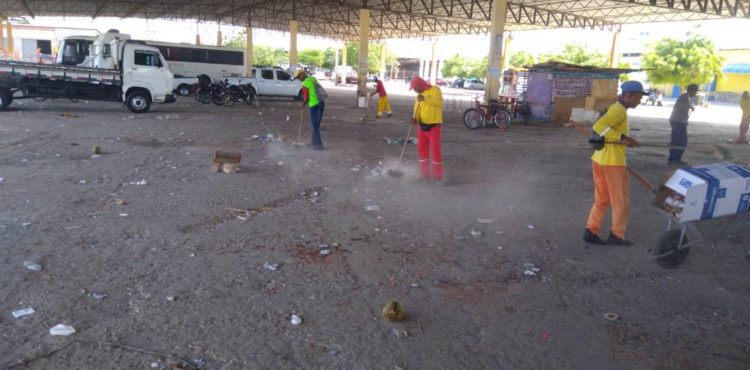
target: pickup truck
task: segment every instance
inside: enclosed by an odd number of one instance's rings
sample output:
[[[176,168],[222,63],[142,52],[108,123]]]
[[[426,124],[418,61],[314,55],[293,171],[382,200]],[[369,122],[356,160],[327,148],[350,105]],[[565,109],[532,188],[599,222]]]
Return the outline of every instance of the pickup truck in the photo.
[[[277,96],[292,97],[301,101],[302,93],[301,81],[293,80],[293,76],[286,71],[278,68],[272,68],[260,67],[258,68],[253,68],[251,77],[223,77],[229,84],[237,85],[250,83],[255,88],[258,95],[263,96]]]
[[[176,100],[172,92],[174,88],[174,77],[158,48],[136,41],[120,39],[104,33],[94,43],[95,48],[101,51],[89,67],[77,67],[0,60],[0,111],[6,109],[14,99],[42,99],[51,98],[82,99],[102,101],[122,101],[134,113],[147,112],[152,102],[170,103]]]

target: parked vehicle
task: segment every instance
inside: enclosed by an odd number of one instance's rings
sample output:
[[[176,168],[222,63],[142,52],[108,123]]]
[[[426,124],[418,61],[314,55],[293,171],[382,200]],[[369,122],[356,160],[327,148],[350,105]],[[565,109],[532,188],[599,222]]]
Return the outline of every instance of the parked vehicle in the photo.
[[[458,78],[454,80],[453,81],[450,86],[450,87],[455,88],[463,88],[463,85],[465,81],[466,80],[462,78]]]
[[[484,90],[485,88],[485,84],[481,81],[476,78],[472,78],[465,80],[463,84],[463,88],[473,90]]]
[[[293,80],[291,75],[286,71],[279,68],[264,68],[253,68],[251,77],[227,77],[223,78],[231,85],[245,85],[249,83],[256,89],[257,95],[262,96],[278,96],[293,97],[300,100],[302,95],[301,86],[301,82],[297,80]]]
[[[477,97],[474,101],[474,107],[468,109],[464,112],[463,119],[465,126],[470,129],[477,129],[483,126],[490,126],[506,130],[510,127],[512,120],[510,113],[510,107],[508,103],[504,102],[493,101],[489,104],[482,104]]]
[[[5,110],[14,99],[34,99],[41,100],[49,98],[82,99],[101,101],[122,101],[133,113],[142,113],[148,111],[152,102],[170,103],[176,100],[172,92],[174,88],[174,76],[159,49],[137,41],[125,40],[115,37],[110,32],[99,36],[93,43],[94,49],[102,51],[91,62],[91,67],[74,67],[70,66],[16,62],[4,60],[0,62],[0,110]]]
[[[174,91],[177,95],[186,96],[193,92],[190,88],[196,83],[197,75],[206,74],[212,79],[218,80],[226,76],[242,76],[246,70],[245,52],[243,49],[198,45],[168,43],[155,41],[142,41],[148,45],[157,47],[166,61],[169,62],[169,66],[175,77]],[[58,48],[58,53],[56,59],[57,64],[72,66],[83,66],[92,67],[89,52],[96,38],[91,36],[70,36],[64,38]],[[130,36],[113,29],[107,32],[122,40],[130,39]],[[105,52],[94,50],[95,53]]]
[[[448,86],[448,83],[443,80],[442,78],[438,78],[436,79],[434,84],[432,83],[432,79],[427,80],[428,83],[439,86]]]
[[[194,97],[196,101],[206,104],[212,102],[217,105],[231,106],[236,102],[243,102],[250,106],[258,106],[256,89],[250,84],[231,85],[227,80],[211,82],[207,75],[200,75],[196,84]]]

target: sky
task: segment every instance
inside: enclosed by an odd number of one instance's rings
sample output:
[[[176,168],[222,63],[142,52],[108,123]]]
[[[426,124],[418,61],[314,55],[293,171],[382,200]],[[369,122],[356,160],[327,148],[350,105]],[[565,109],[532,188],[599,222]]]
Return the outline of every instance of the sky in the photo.
[[[727,19],[721,20],[624,25],[618,43],[618,53],[642,49],[644,45],[664,37],[684,38],[688,33],[702,34],[713,40],[719,49],[750,49],[750,19]],[[203,23],[197,24],[193,21],[181,21],[105,18],[90,19],[86,18],[37,17],[28,21],[32,24],[45,26],[93,28],[103,32],[113,27],[138,39],[172,42],[194,43],[197,29],[203,44],[212,45],[216,44],[216,33],[219,27],[216,23]],[[582,43],[592,50],[609,54],[614,32],[588,29],[558,29],[554,30],[520,31],[512,32],[511,54],[521,50],[534,54],[558,52],[566,42]],[[490,38],[486,35],[452,35],[438,38],[438,59],[445,59],[458,53],[467,58],[481,58],[488,54]],[[386,40],[386,46],[399,57],[430,58],[432,41],[420,39]],[[289,33],[254,28],[253,39],[255,44],[288,48]],[[298,49],[337,47],[343,44],[334,40],[298,35]],[[226,38],[238,34],[243,28],[221,25],[221,31]]]

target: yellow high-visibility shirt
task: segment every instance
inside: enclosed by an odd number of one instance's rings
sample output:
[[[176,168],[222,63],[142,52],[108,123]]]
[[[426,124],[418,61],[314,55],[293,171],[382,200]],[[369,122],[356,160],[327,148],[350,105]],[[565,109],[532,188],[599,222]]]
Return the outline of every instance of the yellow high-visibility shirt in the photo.
[[[626,107],[618,101],[609,107],[606,114],[599,119],[593,126],[593,130],[605,139],[606,142],[620,142],[622,135],[629,135],[629,126]],[[622,166],[626,166],[627,152],[627,148],[625,145],[613,144],[605,144],[603,149],[596,151],[591,158],[595,162],[601,165]]]
[[[436,86],[431,86],[430,88],[422,92],[420,95],[424,96],[424,101],[421,102],[415,98],[415,102],[413,112],[413,117],[416,117],[418,111],[419,113],[418,121],[422,124],[429,125],[442,124],[443,117],[442,108],[443,99],[442,98],[442,94],[440,88]]]
[[[742,118],[743,120],[750,119],[750,98],[744,99],[744,97],[741,101],[740,105],[743,113],[743,117]]]

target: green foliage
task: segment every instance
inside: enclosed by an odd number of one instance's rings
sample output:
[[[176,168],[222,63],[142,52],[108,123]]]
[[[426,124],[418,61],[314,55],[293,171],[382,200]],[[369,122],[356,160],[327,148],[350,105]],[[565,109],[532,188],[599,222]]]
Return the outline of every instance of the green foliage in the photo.
[[[282,48],[274,48],[267,46],[253,45],[253,64],[257,66],[277,66],[288,62],[289,57],[287,51]],[[245,49],[247,44],[245,31],[244,29],[230,38],[225,38],[224,45],[228,47],[239,48]]]
[[[289,59],[289,56],[287,51],[281,48],[273,48],[269,46],[253,46],[253,64],[259,66],[277,66],[283,64],[288,63]]]
[[[304,49],[298,53],[298,62],[309,67],[321,67],[324,62],[324,51],[317,49]]]
[[[452,57],[444,61],[441,70],[442,75],[445,77],[455,77],[464,78],[475,77],[482,79],[486,76],[488,67],[488,58],[486,57],[480,60],[463,58],[458,53]]]
[[[540,55],[539,62],[555,61],[585,66],[606,67],[609,65],[609,57],[603,53],[588,51],[585,45],[574,43],[568,43],[563,46],[563,50],[561,53],[544,54]]]
[[[617,66],[617,68],[622,69],[630,69],[632,68],[630,64],[626,62],[619,62]],[[619,81],[621,82],[625,82],[629,80],[630,80],[629,75],[628,73],[624,73],[619,76]]]
[[[381,52],[383,45],[379,44],[368,44],[368,73],[380,73],[380,62]],[[346,65],[352,66],[356,69],[359,64],[359,43],[346,43],[347,55]],[[393,65],[397,62],[397,56],[387,49],[386,50],[385,62],[386,66]]]
[[[510,57],[509,61],[509,65],[513,67],[519,67],[523,68],[524,67],[533,65],[535,63],[535,59],[533,55],[527,52],[523,51],[518,51],[520,52],[513,53]]]
[[[466,78],[469,74],[469,70],[467,60],[458,54],[454,55],[454,56],[444,60],[441,70],[442,75],[445,77],[451,77]]]
[[[240,48],[244,49],[247,45],[246,40],[246,32],[243,28],[239,33],[231,36],[227,35],[224,36],[223,45],[233,48]]]
[[[709,40],[699,35],[692,35],[685,41],[668,38],[658,41],[650,52],[642,56],[642,66],[646,71],[649,81],[653,84],[675,84],[679,86],[684,86],[692,83],[705,84],[711,81],[716,76],[723,77],[722,69],[724,58],[717,54],[714,44]]]
[[[329,47],[323,51],[323,63],[320,65],[324,68],[333,69],[335,65],[336,59],[336,50],[335,48],[331,48]]]

